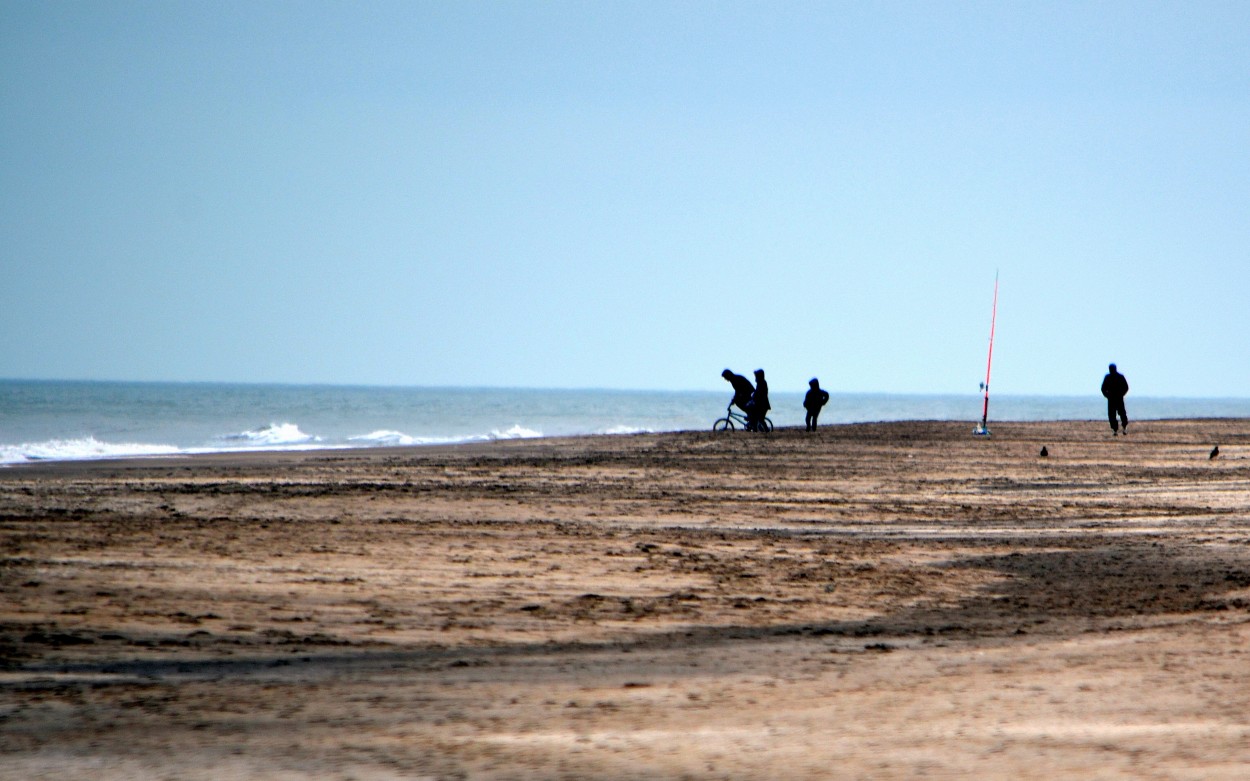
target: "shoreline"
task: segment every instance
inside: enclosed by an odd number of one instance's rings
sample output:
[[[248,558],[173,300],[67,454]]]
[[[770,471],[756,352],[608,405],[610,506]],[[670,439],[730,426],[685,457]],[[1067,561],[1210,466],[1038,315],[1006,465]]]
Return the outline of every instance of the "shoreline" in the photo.
[[[1240,777],[1250,760],[1250,670],[1250,419],[1143,420],[1128,437],[1112,438],[1101,421],[991,423],[992,439],[975,438],[967,422],[913,421],[780,429],[770,435],[700,432],[529,439],[470,444],[43,463],[0,472],[0,778],[133,778],[493,779],[784,778],[959,776],[1023,779],[1066,777]]]
[[[18,462],[0,463],[0,475],[7,468],[27,469],[58,464],[117,464],[135,461],[151,463],[176,462],[182,463],[191,460],[269,459],[273,457],[287,456],[296,459],[336,453],[350,453],[368,456],[389,453],[423,452],[467,448],[489,448],[507,443],[576,441],[615,438],[698,435],[709,432],[688,429],[669,431],[643,431],[503,437],[495,439],[395,445],[315,445],[267,448],[263,447],[148,454],[55,458],[36,458]],[[1090,440],[1095,441],[1108,432],[1106,422],[1092,417],[1036,421],[991,421],[988,428],[1001,440],[1003,431],[1010,431],[1018,437],[1020,430],[1058,426],[1091,425]],[[957,425],[976,426],[976,421],[955,421],[943,419],[910,419],[830,423],[821,425],[820,430],[886,426],[904,429],[912,426]],[[1206,424],[1217,426],[1250,421],[1250,417],[1185,417],[1181,418],[1147,418],[1132,421],[1134,436],[1151,424]],[[801,425],[778,426],[774,433],[785,437],[797,432],[807,436]],[[747,431],[722,432],[725,436],[747,436]]]

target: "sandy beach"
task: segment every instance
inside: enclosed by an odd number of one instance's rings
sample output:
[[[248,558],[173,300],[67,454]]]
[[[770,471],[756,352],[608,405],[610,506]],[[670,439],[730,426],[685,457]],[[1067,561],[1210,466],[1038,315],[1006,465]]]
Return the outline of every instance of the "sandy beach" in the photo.
[[[1113,438],[1103,421],[996,424],[992,440],[971,437],[971,424],[910,422],[777,430],[772,435],[688,433],[510,441],[478,445],[33,464],[0,471],[0,779],[864,779],[919,778],[1245,779],[1250,771],[1250,420],[1190,420],[1135,422],[1130,436]]]

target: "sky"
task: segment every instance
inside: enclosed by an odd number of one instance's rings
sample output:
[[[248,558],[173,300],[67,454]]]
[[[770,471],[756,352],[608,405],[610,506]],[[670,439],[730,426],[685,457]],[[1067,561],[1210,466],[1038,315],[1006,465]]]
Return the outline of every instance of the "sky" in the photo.
[[[1242,2],[559,2],[71,1],[0,1],[0,378],[726,390],[720,371],[766,369],[772,390],[802,391],[812,375],[833,392],[975,393],[985,374],[996,275],[999,286],[992,386],[995,393],[1096,395],[1108,362],[1116,361],[1139,396],[1250,397],[1250,4]]]

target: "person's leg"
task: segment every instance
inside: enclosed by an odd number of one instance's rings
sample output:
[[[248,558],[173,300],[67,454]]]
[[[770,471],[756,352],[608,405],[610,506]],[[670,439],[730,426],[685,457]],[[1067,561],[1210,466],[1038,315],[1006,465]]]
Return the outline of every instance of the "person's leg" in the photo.
[[[1113,432],[1113,435],[1118,434],[1117,407],[1116,400],[1109,398],[1107,402],[1108,416],[1109,424]]]
[[[1120,398],[1117,406],[1117,410],[1121,423],[1121,427],[1124,434],[1127,434],[1128,428],[1128,418],[1125,405],[1123,398]]]
[[[813,430],[813,417],[812,412],[808,411],[805,416],[805,426],[808,431]]]

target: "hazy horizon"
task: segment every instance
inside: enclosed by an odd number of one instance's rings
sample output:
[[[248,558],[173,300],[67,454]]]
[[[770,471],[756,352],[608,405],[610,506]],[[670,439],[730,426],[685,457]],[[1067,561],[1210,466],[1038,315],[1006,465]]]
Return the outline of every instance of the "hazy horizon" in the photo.
[[[682,394],[730,394],[730,388],[666,388],[654,387],[618,388],[595,386],[533,386],[511,385],[434,385],[333,382],[308,382],[205,380],[146,380],[77,378],[34,378],[0,377],[0,383],[75,383],[175,385],[218,385],[340,388],[414,390],[469,390],[539,392],[580,392]],[[831,389],[831,396],[932,397],[966,397],[975,401],[978,414],[983,393],[978,389],[961,392],[908,392],[865,390],[843,390]],[[1101,395],[1096,391],[1087,393],[1053,394],[1018,392],[992,393],[991,400],[1000,397],[1016,399],[1090,399],[1101,400]],[[1239,396],[1173,396],[1154,394],[1131,394],[1129,399],[1238,401],[1250,400],[1250,394]],[[808,386],[779,388],[770,385],[770,393],[775,396],[802,397]]]

